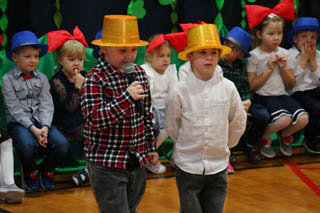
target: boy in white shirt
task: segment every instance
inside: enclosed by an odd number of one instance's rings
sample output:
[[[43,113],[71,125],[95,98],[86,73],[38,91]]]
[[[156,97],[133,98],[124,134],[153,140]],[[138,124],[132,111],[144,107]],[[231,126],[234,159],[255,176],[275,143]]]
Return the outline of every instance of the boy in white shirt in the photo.
[[[166,108],[166,119],[165,126],[170,136],[175,142],[173,157],[176,168],[176,176],[180,199],[180,210],[185,213],[212,212],[222,212],[227,191],[227,168],[230,151],[229,148],[236,146],[246,127],[246,115],[240,97],[234,84],[223,77],[221,68],[217,66],[218,61],[220,57],[230,52],[231,48],[221,45],[217,29],[215,25],[209,24],[203,24],[188,29],[188,48],[184,51],[179,53],[178,57],[183,60],[187,60],[191,62],[190,74],[180,81],[178,83],[174,91],[170,94]]]
[[[296,83],[293,89],[292,97],[296,99],[300,104],[309,114],[309,122],[304,131],[305,140],[303,144],[308,151],[312,153],[320,154],[320,140],[316,138],[319,134],[320,104],[320,53],[317,49],[316,46],[319,41],[319,37],[320,29],[318,21],[316,18],[308,17],[302,17],[297,20],[295,26],[289,33],[288,41],[293,45],[289,51],[289,57],[293,62],[295,78],[296,78]]]

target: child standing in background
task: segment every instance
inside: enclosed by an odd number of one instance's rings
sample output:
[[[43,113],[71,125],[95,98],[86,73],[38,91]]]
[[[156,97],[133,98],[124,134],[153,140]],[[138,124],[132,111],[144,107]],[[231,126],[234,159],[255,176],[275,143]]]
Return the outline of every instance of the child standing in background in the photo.
[[[11,50],[7,52],[7,57],[15,62],[16,66],[3,76],[2,81],[2,90],[6,111],[8,132],[12,138],[20,157],[23,169],[26,187],[29,190],[37,190],[39,186],[37,169],[40,177],[40,185],[44,188],[50,190],[54,190],[54,183],[53,181],[54,171],[57,166],[64,157],[68,150],[69,144],[67,140],[59,130],[53,125],[51,125],[54,109],[49,83],[47,77],[36,69],[39,62],[39,58],[47,52],[48,46],[44,44],[40,44],[34,33],[27,31],[23,31],[13,34]],[[40,149],[45,149],[47,154],[46,158],[42,161],[40,165],[36,165],[35,158]]]
[[[180,202],[180,212],[189,213],[203,213],[215,212],[219,213],[223,212],[223,207],[227,192],[227,169],[230,152],[229,148],[236,146],[246,127],[246,115],[239,95],[236,88],[232,82],[223,77],[221,68],[217,66],[219,58],[232,50],[228,47],[221,45],[216,26],[211,24],[203,24],[190,28],[187,33],[188,47],[185,51],[179,53],[178,58],[190,61],[191,69],[182,81],[178,82],[174,90],[169,97],[166,108],[166,117],[165,126],[170,136],[175,142],[173,157],[176,168],[176,181],[179,192]]]
[[[71,147],[77,148],[77,143],[83,151],[84,141],[83,131],[84,127],[84,123],[80,106],[79,92],[84,80],[86,73],[83,69],[83,65],[85,58],[85,47],[89,47],[84,36],[77,26],[75,28],[72,35],[68,32],[64,30],[52,31],[47,34],[49,50],[51,52],[57,49],[57,54],[58,70],[50,80],[50,90],[53,98],[54,106],[54,114],[52,123],[61,131],[68,140]],[[81,185],[88,180],[87,168],[85,168],[73,176],[74,183],[77,185]],[[73,148],[70,148],[65,160],[72,159],[74,158],[74,152]]]
[[[277,133],[280,144],[280,151],[286,156],[292,156],[292,148],[290,144],[293,142],[292,134],[304,128],[308,122],[308,115],[300,105],[292,98],[288,94],[287,89],[295,86],[295,77],[293,71],[293,62],[288,59],[288,51],[279,46],[282,40],[283,34],[283,30],[284,20],[279,16],[274,13],[280,14],[285,18],[293,20],[294,18],[293,0],[285,0],[280,3],[272,10],[260,6],[250,5],[246,5],[246,8],[249,26],[251,28],[255,27],[255,35],[259,42],[257,47],[250,52],[250,56],[247,61],[247,65],[248,77],[250,88],[254,93],[254,101],[266,107],[271,117],[271,122],[266,129],[262,137],[260,153],[267,158],[271,158],[275,157],[275,153],[271,145],[272,141],[270,137],[273,133]],[[267,13],[263,13],[259,10],[267,10]]]
[[[170,64],[171,59],[172,47],[171,45],[175,45],[176,44],[174,39],[179,39],[178,36],[179,35],[185,36],[185,34],[174,33],[172,34],[162,34],[153,36],[149,40],[150,43],[146,51],[146,63],[141,66],[145,70],[148,77],[149,82],[150,86],[152,107],[152,111],[154,115],[155,123],[156,127],[160,129],[159,135],[157,137],[157,147],[158,149],[168,136],[168,134],[164,127],[165,115],[165,107],[168,95],[173,89],[178,80],[177,75],[176,64]],[[146,168],[150,171],[156,174],[161,174],[165,172],[166,168],[159,161],[156,166],[153,166],[149,163],[146,164]],[[181,52],[181,48],[178,48]]]
[[[104,20],[101,39],[92,41],[93,44],[99,46],[101,55],[98,60],[98,64],[94,67],[86,77],[80,93],[81,105],[85,123],[84,135],[85,139],[85,152],[90,180],[98,206],[100,212],[109,212],[134,213],[143,196],[146,185],[145,170],[144,166],[149,160],[154,166],[158,161],[158,157],[151,112],[151,99],[148,80],[145,71],[140,66],[132,64],[136,57],[138,46],[148,46],[148,42],[140,40],[137,18],[133,16],[117,15],[105,15]],[[132,73],[125,73],[128,69]],[[139,103],[142,108],[138,108]]]
[[[231,53],[221,57],[219,64],[223,71],[223,76],[228,79],[234,82],[241,97],[244,108],[248,116],[248,120],[253,123],[248,128],[248,132],[246,137],[246,141],[244,145],[244,152],[248,158],[251,163],[260,163],[260,157],[259,152],[261,137],[265,130],[270,120],[270,116],[267,110],[261,105],[254,103],[250,90],[247,75],[247,71],[245,62],[241,58],[245,57],[249,57],[248,49],[251,44],[251,35],[239,27],[233,27],[227,34],[223,39],[224,41],[224,45],[229,47],[232,49]]]
[[[305,140],[303,144],[308,151],[312,153],[320,154],[320,142],[317,136],[319,136],[320,104],[320,53],[316,46],[319,41],[319,37],[320,29],[318,21],[316,18],[308,17],[301,17],[296,22],[294,28],[290,30],[288,41],[293,45],[289,50],[289,56],[293,62],[294,72],[296,79],[296,83],[293,89],[292,97],[298,101],[301,105],[309,114],[309,122],[304,131]]]

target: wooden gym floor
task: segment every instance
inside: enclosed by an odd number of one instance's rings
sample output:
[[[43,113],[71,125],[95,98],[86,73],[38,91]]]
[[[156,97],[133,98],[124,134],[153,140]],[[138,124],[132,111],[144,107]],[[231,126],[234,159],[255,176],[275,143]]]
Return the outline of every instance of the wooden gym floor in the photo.
[[[265,159],[258,165],[253,165],[248,163],[246,158],[241,152],[235,153],[238,159],[238,162],[235,167],[235,173],[228,176],[229,180],[229,185],[227,198],[224,211],[226,213],[240,213],[244,212],[261,213],[316,213],[320,212],[320,156],[307,154],[303,148],[299,147],[294,149],[294,156],[287,158],[279,155],[274,159],[269,160]],[[87,213],[98,212],[96,203],[90,186],[74,187],[71,178],[72,173],[68,173],[55,176],[56,184],[56,190],[52,192],[43,192],[27,193],[23,203],[21,204],[7,204],[0,201],[0,213],[8,212],[23,213],[35,213],[68,212]],[[142,201],[138,208],[139,213],[179,213],[179,199],[177,189],[175,183],[174,170],[166,159],[163,163],[167,168],[167,172],[162,175],[156,175],[148,173],[147,188]]]

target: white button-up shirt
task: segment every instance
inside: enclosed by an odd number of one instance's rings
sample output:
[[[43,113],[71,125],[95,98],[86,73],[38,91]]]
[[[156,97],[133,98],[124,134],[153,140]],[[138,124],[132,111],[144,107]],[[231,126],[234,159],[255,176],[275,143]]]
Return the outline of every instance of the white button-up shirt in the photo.
[[[236,88],[232,82],[223,77],[221,68],[217,66],[212,78],[207,81],[203,81],[199,79],[189,69],[189,74],[179,81],[174,91],[170,94],[166,108],[166,120],[165,125],[170,137],[175,141],[173,156],[175,164],[181,169],[186,172],[194,174],[203,174],[207,175],[214,174],[226,169],[230,153],[229,148],[236,146],[246,127],[246,115],[239,95]]]
[[[317,70],[313,72],[311,70],[309,62],[306,66],[305,70],[301,68],[299,64],[300,62],[301,54],[299,50],[295,47],[293,47],[289,49],[289,57],[293,63],[294,68],[294,72],[296,79],[296,83],[293,89],[292,88],[292,92],[303,91],[311,90],[316,88],[320,86],[320,52],[317,50],[316,54]]]

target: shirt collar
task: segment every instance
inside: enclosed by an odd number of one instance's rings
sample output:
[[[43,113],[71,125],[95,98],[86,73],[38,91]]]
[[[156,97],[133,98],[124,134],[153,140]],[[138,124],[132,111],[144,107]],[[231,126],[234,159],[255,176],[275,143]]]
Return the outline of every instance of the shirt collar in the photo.
[[[13,71],[14,75],[14,76],[17,80],[19,77],[23,77],[25,74],[16,66]],[[38,77],[39,74],[37,70],[33,70],[35,71],[32,71],[32,73],[34,77]]]
[[[292,49],[292,56],[295,58],[300,55],[300,51],[295,47],[297,46],[293,46]]]

